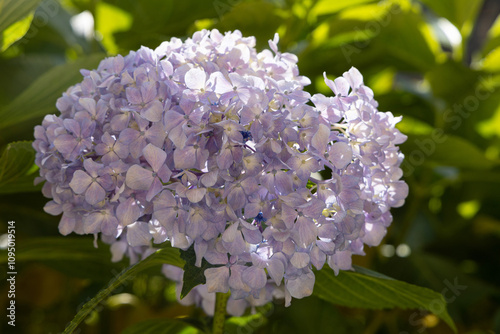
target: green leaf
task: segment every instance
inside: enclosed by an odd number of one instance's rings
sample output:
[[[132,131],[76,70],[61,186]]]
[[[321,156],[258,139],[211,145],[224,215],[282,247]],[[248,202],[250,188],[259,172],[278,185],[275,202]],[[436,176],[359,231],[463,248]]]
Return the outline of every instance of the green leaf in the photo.
[[[266,316],[260,312],[246,316],[236,317],[231,317],[228,319],[226,321],[224,330],[225,334],[251,333],[261,327],[265,325],[267,322]]]
[[[408,163],[414,166],[419,166],[423,164],[432,164],[477,170],[486,170],[492,168],[496,162],[489,160],[479,148],[470,142],[457,136],[444,134],[441,129],[433,129],[432,133],[428,135],[409,135],[408,139],[402,146],[403,153],[405,153],[405,161],[403,165]]]
[[[455,324],[449,315],[446,309],[446,303],[442,295],[429,289],[417,286],[390,278],[363,268],[355,267],[355,270],[364,272],[340,271],[339,275],[335,276],[334,272],[328,268],[315,272],[316,280],[313,294],[320,298],[333,304],[351,307],[374,309],[398,308],[405,309],[424,309],[432,312],[437,309],[441,311],[435,314],[444,321],[456,332]]]
[[[109,281],[115,273],[121,270],[124,266],[124,262],[116,263],[110,263],[111,255],[108,244],[99,243],[96,249],[93,244],[92,238],[84,237],[47,237],[43,238],[36,238],[20,241],[17,246],[16,255],[16,261],[19,263],[33,262],[42,263],[67,275],[73,277],[91,279],[98,282],[105,281]],[[5,255],[0,260],[0,264],[4,263],[8,260]]]
[[[19,244],[19,248],[16,253],[16,261],[21,262],[38,261],[64,260],[79,261],[97,261],[109,263],[111,256],[108,249],[101,247],[95,248],[91,238],[61,237],[46,237],[30,239]],[[7,262],[7,259],[2,257],[0,260],[0,264]]]
[[[197,329],[187,324],[177,320],[169,319],[154,319],[156,320],[151,320],[140,322],[125,329],[122,334],[183,334],[194,334],[201,333]]]
[[[30,13],[24,18],[14,23],[2,32],[2,36],[0,36],[0,52],[4,52],[7,48],[20,39],[27,33],[30,27],[34,14],[35,13]]]
[[[39,4],[40,0],[2,0],[0,3],[0,32],[4,33],[3,32],[9,27],[16,22],[21,20],[30,14]]]
[[[422,0],[423,3],[428,6],[438,15],[447,19],[458,28],[462,34],[469,33],[473,29],[467,24],[472,24],[483,2],[482,0],[471,1],[469,0]]]
[[[96,30],[100,32],[102,36],[102,43],[109,53],[114,54],[118,53],[119,50],[114,39],[113,34],[116,32],[129,30],[132,24],[133,19],[131,14],[115,6],[100,1],[96,6]]]
[[[95,68],[105,55],[101,54],[94,54],[79,59],[73,62],[58,66],[50,70],[41,76],[36,80],[23,92],[18,96],[8,105],[0,109],[0,129],[5,128],[24,121],[43,116],[47,114],[56,112],[55,104],[58,98],[72,85],[82,80],[79,70],[83,68],[87,69],[91,69]]]
[[[137,276],[141,272],[154,266],[160,266],[164,264],[168,264],[180,267],[183,267],[184,263],[180,257],[178,249],[171,247],[167,247],[160,249],[143,260],[125,269],[117,275],[114,279],[109,282],[107,286],[103,289],[92,299],[83,305],[69,325],[65,329],[64,334],[72,333],[78,326],[94,309],[98,305],[112,293],[118,287]]]
[[[453,299],[453,304],[450,308],[455,307],[457,312],[460,309],[464,310],[471,306],[480,304],[492,296],[500,296],[500,288],[496,285],[495,279],[491,278],[489,283],[478,278],[478,277],[466,275],[460,267],[449,258],[439,255],[423,252],[415,252],[407,259],[413,263],[416,269],[416,276],[422,278],[431,288],[440,289],[447,288],[444,293],[446,297]],[[458,240],[455,245],[461,244]]]
[[[331,15],[339,12],[347,8],[353,7],[359,4],[369,3],[370,2],[374,2],[374,0],[340,0],[336,1],[326,0],[319,0],[315,4],[308,14],[309,16],[309,20],[315,21],[318,16]]]
[[[442,98],[451,105],[456,102],[463,101],[463,98],[474,93],[475,84],[478,83],[479,73],[460,63],[450,59],[445,62],[435,66],[426,73],[426,78],[431,86],[432,94],[436,97]]]
[[[206,269],[216,267],[216,266],[210,264],[204,259],[202,259],[201,267],[197,267],[195,264],[196,260],[196,254],[194,250],[194,244],[186,251],[181,251],[180,256],[185,263],[183,268],[184,270],[183,280],[183,284],[181,292],[181,299],[185,297],[194,287],[200,284],[206,284],[206,279],[204,273]]]
[[[38,190],[41,187],[35,187],[33,183],[34,179],[37,174],[34,172],[38,169],[32,167],[34,166],[35,152],[29,141],[22,141],[8,144],[0,158],[0,194],[5,193],[15,193]]]
[[[273,38],[276,31],[284,19],[278,15],[276,6],[270,3],[262,1],[247,2],[241,1],[232,7],[231,10],[223,15],[219,23],[214,26],[221,31],[228,31],[237,29],[241,31],[244,36],[255,36],[258,49],[265,47],[268,47],[268,40]]]
[[[487,54],[482,62],[481,62],[480,66],[481,70],[492,72],[499,72],[500,70],[500,47],[497,47]]]
[[[384,52],[390,54],[397,59],[410,65],[419,70],[425,70],[431,68],[436,63],[436,59],[442,54],[439,44],[433,35],[429,26],[425,21],[422,16],[412,11],[400,13],[391,14],[389,25],[380,34],[380,44],[375,45],[384,49]],[[384,25],[380,24],[378,28],[382,29]]]

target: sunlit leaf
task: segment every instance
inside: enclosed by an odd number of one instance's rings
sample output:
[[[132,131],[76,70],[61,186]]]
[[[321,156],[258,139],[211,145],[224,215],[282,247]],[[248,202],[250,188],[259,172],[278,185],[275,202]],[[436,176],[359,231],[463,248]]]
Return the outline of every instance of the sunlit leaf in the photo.
[[[386,19],[388,22],[387,28],[383,30],[378,41],[383,44],[385,48],[385,52],[412,66],[417,69],[422,70],[429,69],[435,64],[440,52],[439,44],[432,34],[431,30],[421,16],[413,12],[406,12],[400,13],[396,12],[391,15],[390,19]],[[382,29],[382,23],[378,29]]]
[[[467,0],[442,0],[438,1],[434,0],[422,0],[423,3],[428,6],[438,15],[447,19],[459,29],[464,36],[468,35],[472,29],[472,24],[484,0],[477,0],[473,1]]]
[[[482,55],[485,56],[490,52],[496,48],[500,46],[500,20],[497,19],[490,28],[486,37],[482,50]]]
[[[417,286],[404,282],[392,279],[366,269],[355,269],[362,272],[341,271],[337,277],[329,267],[316,272],[316,281],[313,294],[322,299],[334,304],[351,307],[375,309],[402,308],[400,309],[424,309],[431,312],[436,310],[438,304],[441,311],[437,315],[451,327],[456,332],[455,326],[446,309],[446,303],[442,295],[429,289]]]
[[[24,18],[14,23],[2,32],[2,36],[0,38],[0,52],[2,52],[8,48],[11,45],[20,39],[26,34],[30,27],[33,17],[33,13],[30,13]]]
[[[225,327],[225,334],[236,334],[248,332],[252,332],[263,326],[268,322],[264,314],[257,312],[257,313],[245,316],[239,317],[232,317],[226,320]]]
[[[500,71],[500,47],[497,47],[489,53],[486,56],[482,62],[481,67],[482,70],[492,72],[496,72]]]
[[[110,54],[116,54],[119,50],[114,38],[113,33],[121,31],[126,31],[131,27],[133,19],[131,14],[121,9],[120,8],[104,2],[99,2],[96,7],[96,29],[102,36],[102,43]]]
[[[327,15],[331,15],[337,13],[342,10],[346,8],[352,8],[357,5],[372,2],[375,0],[342,0],[338,1],[324,0],[320,0],[315,3],[314,7],[310,10],[309,15],[309,20],[313,21],[319,16]]]
[[[16,22],[21,20],[29,15],[38,5],[41,0],[2,0],[0,3],[0,33],[3,33],[9,27]]]

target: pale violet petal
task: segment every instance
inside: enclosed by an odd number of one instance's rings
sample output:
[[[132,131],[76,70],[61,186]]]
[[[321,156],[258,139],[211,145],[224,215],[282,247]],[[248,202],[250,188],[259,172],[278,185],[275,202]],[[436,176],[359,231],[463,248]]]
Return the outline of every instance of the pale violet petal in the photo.
[[[311,295],[313,291],[315,280],[315,275],[311,272],[303,273],[294,279],[290,279],[286,280],[286,287],[292,297],[299,299],[306,297]]]
[[[299,269],[301,269],[309,265],[310,260],[310,256],[306,253],[302,252],[297,252],[296,251],[290,260],[290,263],[295,267]]]
[[[225,266],[220,266],[222,267],[210,268],[206,269],[204,273],[206,278],[207,292],[216,292],[227,293],[229,290],[229,286],[228,282],[229,276],[229,268]]]
[[[127,172],[125,181],[128,187],[135,190],[148,190],[150,187],[153,181],[152,171],[146,169],[138,165],[132,165]]]
[[[77,194],[81,194],[85,192],[90,184],[92,183],[92,179],[88,174],[83,171],[79,170],[78,170],[74,172],[73,177],[69,185],[73,191]]]
[[[129,245],[133,247],[140,246],[150,246],[150,240],[152,239],[152,235],[150,233],[148,224],[143,222],[136,222],[127,226],[127,241]]]

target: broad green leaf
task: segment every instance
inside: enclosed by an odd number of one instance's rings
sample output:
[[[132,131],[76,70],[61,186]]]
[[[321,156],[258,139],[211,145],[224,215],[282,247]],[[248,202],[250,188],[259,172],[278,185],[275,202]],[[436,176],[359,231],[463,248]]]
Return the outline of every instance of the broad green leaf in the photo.
[[[404,282],[385,277],[380,274],[372,272],[366,269],[354,268],[363,272],[341,271],[337,277],[334,272],[328,268],[315,272],[316,280],[313,294],[322,299],[334,304],[351,307],[361,308],[376,309],[398,308],[405,309],[424,309],[432,312],[437,309],[442,311],[435,315],[445,321],[456,333],[456,328],[446,309],[446,303],[442,295],[429,289],[417,286]]]
[[[246,316],[236,317],[231,317],[228,319],[226,321],[224,330],[225,334],[251,333],[263,326],[267,323],[266,316],[260,312]]]
[[[59,237],[49,237],[30,239],[19,244],[19,248],[16,253],[16,261],[22,262],[37,261],[67,260],[76,261],[96,261],[109,263],[111,259],[111,255],[108,249],[102,247],[94,248],[92,238],[87,238],[65,237],[61,236]],[[0,258],[0,264],[7,262],[6,258]]]
[[[94,54],[89,56],[83,57],[73,62],[57,66],[41,76],[36,80],[22,93],[18,96],[8,105],[0,109],[0,129],[5,128],[24,121],[57,112],[55,105],[58,98],[72,85],[82,80],[82,77],[79,71],[81,69],[94,69],[103,58],[104,54]]]
[[[34,166],[35,152],[29,141],[22,141],[8,144],[0,157],[0,193],[12,193],[38,190],[41,187],[35,187],[33,183],[37,170]]]
[[[129,30],[132,24],[133,19],[131,14],[115,6],[100,1],[96,6],[96,30],[100,32],[102,36],[102,42],[109,54],[117,54],[119,50],[115,42],[113,35],[116,32]]]
[[[113,5],[117,6],[132,15],[133,19],[132,27],[126,31],[116,31],[113,35],[116,43],[120,50],[134,50],[139,48],[143,45],[154,49],[162,42],[173,37],[184,38],[195,31],[189,30],[194,26],[196,21],[211,18],[217,17],[216,8],[217,1],[184,0],[182,1],[149,0],[147,1],[114,1]]]
[[[17,246],[16,255],[16,262],[23,263],[33,262],[42,263],[67,275],[73,277],[91,279],[96,282],[108,281],[113,277],[114,273],[118,272],[126,265],[124,261],[116,263],[111,263],[111,255],[108,244],[98,243],[98,248],[94,247],[92,238],[84,237],[61,237],[55,237],[37,238],[19,241]],[[6,262],[6,255],[0,259],[0,264]]]
[[[2,33],[9,27],[16,22],[21,20],[30,14],[38,5],[41,0],[2,0],[0,3],[0,32]]]
[[[484,0],[438,0],[440,1],[432,0],[421,0],[424,4],[428,6],[439,16],[441,16],[447,19],[459,29],[463,36],[467,36],[472,29],[472,24]]]
[[[379,5],[364,5],[345,9],[336,15],[327,17],[312,33],[312,41],[300,56],[301,62],[301,72],[312,78],[323,72],[341,74],[351,66],[355,66],[365,74],[364,68],[368,68],[373,71],[382,70],[389,67],[396,68],[400,71],[416,72],[431,69],[444,55],[429,26],[417,9],[406,5],[398,6],[390,2],[385,2]],[[363,10],[359,16],[355,9]]]
[[[221,31],[226,31],[238,29],[242,32],[244,36],[255,36],[258,50],[268,46],[268,40],[273,38],[275,33],[280,25],[285,20],[277,14],[277,8],[272,4],[264,1],[246,2],[242,1],[231,7],[231,10],[224,14],[220,20],[220,22],[214,26]]]
[[[180,256],[185,263],[183,268],[184,270],[183,280],[183,284],[181,292],[181,298],[183,298],[196,286],[200,284],[206,284],[206,279],[204,273],[206,269],[216,267],[209,263],[204,259],[202,259],[201,267],[195,266],[196,258],[196,254],[194,250],[194,244],[186,251],[181,251]]]
[[[370,2],[374,2],[374,0],[343,0],[337,1],[325,0],[321,0],[316,2],[312,9],[310,10],[308,20],[313,22],[320,16],[327,15],[331,15],[339,12],[344,9],[353,7],[359,4],[369,3]]]
[[[495,49],[488,53],[484,59],[481,64],[481,69],[485,71],[493,72],[497,72],[500,71],[500,47],[495,48]]]
[[[496,283],[494,278],[489,278],[489,283],[476,277],[464,274],[463,269],[458,266],[454,261],[441,255],[435,255],[430,253],[420,252],[415,252],[407,259],[415,265],[417,275],[432,288],[438,290],[442,290],[443,296],[453,301],[453,305],[450,305],[450,309],[454,307],[464,310],[472,305],[476,305],[487,299],[491,296],[500,296],[500,289]]]
[[[343,6],[337,15],[329,17],[313,31],[313,45],[321,45],[322,48],[332,48],[347,43],[354,43],[362,48],[361,45],[364,41],[371,39],[379,35],[382,29],[389,23],[392,18],[391,12],[392,8],[390,5],[365,4],[356,6]]]
[[[0,36],[0,52],[4,51],[11,45],[23,37],[28,31],[30,27],[33,17],[33,13],[30,13],[24,18],[14,23],[2,32],[2,36]]]
[[[380,39],[376,41],[384,45],[376,45],[385,48],[385,52],[419,70],[423,70],[431,68],[442,55],[439,45],[435,37],[432,33],[428,25],[420,15],[412,11],[406,12],[391,14],[390,18],[385,19],[390,22],[380,35]],[[382,23],[377,29],[383,29]]]
[[[53,31],[52,38],[61,38],[61,42],[66,43],[67,47],[70,47],[84,54],[88,54],[97,48],[91,44],[93,43],[92,39],[87,39],[80,31],[73,29],[71,21],[74,17],[75,13],[81,13],[81,11],[67,11],[64,6],[56,1],[47,1],[50,5],[50,10],[48,7],[45,13],[53,15],[48,23],[48,27]],[[43,2],[40,7],[43,9],[46,2]]]
[[[400,131],[406,135],[418,135],[429,136],[434,129],[432,126],[420,120],[414,118],[410,116],[405,115],[400,122],[398,122],[396,126]]]
[[[88,302],[83,305],[69,325],[65,329],[64,334],[72,333],[78,326],[92,311],[98,305],[112,293],[115,289],[133,278],[138,274],[143,271],[154,266],[160,266],[164,264],[168,264],[180,267],[183,267],[184,263],[180,257],[178,249],[171,247],[166,247],[161,249],[160,249],[143,260],[125,269],[121,272],[103,289],[93,298]]]
[[[477,170],[487,170],[494,166],[495,162],[489,160],[481,150],[469,141],[453,135],[443,134],[442,129],[435,129],[428,135],[410,135],[408,139],[402,146],[403,153],[405,153],[405,162],[403,162],[403,166],[408,163],[414,166],[419,166],[425,163],[435,164],[443,166],[447,166]]]
[[[490,28],[486,37],[483,48],[482,49],[482,53],[483,57],[496,48],[500,46],[500,19],[497,18],[493,24]]]
[[[460,63],[449,59],[449,60],[441,64],[435,66],[427,72],[425,77],[431,86],[432,94],[436,97],[443,99],[451,105],[456,102],[461,102],[469,95],[473,94],[475,85],[479,77],[479,72],[474,71]]]
[[[255,333],[290,334],[306,333],[331,334],[344,334],[363,333],[367,325],[365,317],[349,316],[345,316],[348,314],[367,314],[364,312],[345,312],[345,310],[337,307],[326,301],[315,296],[312,296],[301,299],[294,299],[289,307],[284,308],[280,305],[272,303],[267,304],[269,311],[265,312],[267,322],[262,329],[258,329]],[[250,323],[249,325],[242,328],[235,334],[251,333],[253,328],[260,324]]]
[[[200,333],[199,330],[189,325],[178,320],[168,319],[154,319],[156,320],[151,320],[140,322],[125,329],[121,334],[195,334]]]

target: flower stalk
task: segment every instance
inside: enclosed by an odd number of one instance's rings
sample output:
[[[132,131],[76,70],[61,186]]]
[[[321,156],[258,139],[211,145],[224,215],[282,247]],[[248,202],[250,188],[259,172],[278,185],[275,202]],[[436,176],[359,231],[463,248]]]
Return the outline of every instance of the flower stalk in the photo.
[[[214,314],[212,332],[212,334],[224,334],[224,329],[227,303],[230,296],[230,292],[225,293],[216,293],[215,309]]]

